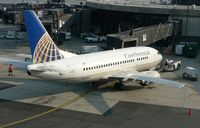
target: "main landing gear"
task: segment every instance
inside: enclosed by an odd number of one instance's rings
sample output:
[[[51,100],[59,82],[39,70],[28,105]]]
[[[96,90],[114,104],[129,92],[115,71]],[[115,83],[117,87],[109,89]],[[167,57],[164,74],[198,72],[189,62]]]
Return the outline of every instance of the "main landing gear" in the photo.
[[[119,82],[118,82],[114,84],[114,88],[117,90],[122,90],[126,87],[124,85],[121,81]]]
[[[139,84],[142,86],[147,86],[148,84],[148,82],[146,81],[141,80],[140,82],[139,80]]]

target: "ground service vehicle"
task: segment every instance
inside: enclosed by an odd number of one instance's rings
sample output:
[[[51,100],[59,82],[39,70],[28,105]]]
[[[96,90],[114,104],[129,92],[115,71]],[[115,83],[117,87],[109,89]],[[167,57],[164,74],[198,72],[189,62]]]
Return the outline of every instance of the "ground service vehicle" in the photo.
[[[196,81],[198,80],[198,73],[197,69],[196,69],[192,67],[186,67],[184,70],[183,74],[183,78],[184,78]]]
[[[181,61],[175,61],[175,62],[172,60],[168,60],[167,58],[163,63],[162,65],[163,71],[172,71],[179,70],[181,66]]]

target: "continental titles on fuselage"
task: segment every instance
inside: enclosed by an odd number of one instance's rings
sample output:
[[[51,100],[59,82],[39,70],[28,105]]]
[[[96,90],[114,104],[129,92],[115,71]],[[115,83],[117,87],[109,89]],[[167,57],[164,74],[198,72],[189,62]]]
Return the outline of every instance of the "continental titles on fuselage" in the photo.
[[[124,56],[126,58],[132,58],[137,57],[150,55],[150,51],[145,51],[141,52],[137,52],[129,53],[125,53]]]

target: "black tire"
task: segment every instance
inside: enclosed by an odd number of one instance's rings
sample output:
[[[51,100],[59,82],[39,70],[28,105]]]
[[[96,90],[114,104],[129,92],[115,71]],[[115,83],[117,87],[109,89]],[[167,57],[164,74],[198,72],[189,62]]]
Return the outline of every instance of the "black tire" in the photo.
[[[124,89],[124,84],[120,83],[116,83],[115,82],[114,87],[116,90],[120,90],[120,91]]]
[[[147,86],[147,84],[145,83],[140,84],[143,86]]]
[[[176,70],[175,65],[173,65],[173,69]]]
[[[180,68],[180,64],[177,65],[177,70],[181,69]]]
[[[185,74],[183,74],[183,78],[186,78]]]
[[[193,81],[197,81],[197,78],[193,78]]]
[[[147,82],[145,81],[143,82],[142,80],[140,83],[141,86],[147,86]]]
[[[118,90],[118,83],[115,83],[114,85],[114,89]]]

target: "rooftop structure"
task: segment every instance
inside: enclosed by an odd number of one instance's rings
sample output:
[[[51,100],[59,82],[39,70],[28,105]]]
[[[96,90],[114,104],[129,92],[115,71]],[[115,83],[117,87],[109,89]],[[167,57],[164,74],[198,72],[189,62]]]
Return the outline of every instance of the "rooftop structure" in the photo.
[[[87,0],[86,4],[88,7],[100,9],[115,11],[131,12],[138,13],[156,14],[173,15],[178,15],[187,16],[185,15],[194,16],[200,16],[200,8],[199,6],[191,5],[187,6],[183,5],[162,4],[158,3],[154,3],[145,1],[129,0]]]

